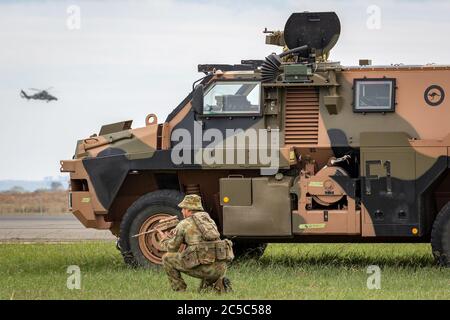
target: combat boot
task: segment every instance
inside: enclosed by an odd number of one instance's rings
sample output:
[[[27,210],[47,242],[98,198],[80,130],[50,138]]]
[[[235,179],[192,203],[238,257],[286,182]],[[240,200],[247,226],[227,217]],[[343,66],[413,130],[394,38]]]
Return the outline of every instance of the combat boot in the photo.
[[[204,293],[209,291],[213,289],[214,283],[207,283],[209,282],[203,279],[202,280],[199,287],[198,292],[200,293]]]
[[[214,287],[213,285],[215,291],[220,294],[224,293],[228,293],[232,291],[231,285],[231,281],[228,278],[224,277],[223,278],[221,277],[214,283]]]
[[[233,290],[232,291],[231,280],[229,278],[225,277],[223,279],[223,283],[225,288],[225,292],[232,292]]]

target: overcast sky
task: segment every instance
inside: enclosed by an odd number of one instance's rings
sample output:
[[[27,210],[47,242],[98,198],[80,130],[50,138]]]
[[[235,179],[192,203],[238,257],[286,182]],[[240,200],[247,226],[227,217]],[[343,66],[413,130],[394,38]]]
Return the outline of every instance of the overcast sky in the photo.
[[[59,160],[72,158],[76,141],[98,131],[102,124],[134,119],[134,127],[142,126],[147,113],[157,113],[161,122],[190,90],[192,82],[201,76],[195,71],[198,63],[239,63],[241,59],[262,59],[279,48],[264,44],[263,28],[282,29],[290,13],[302,11],[336,11],[341,19],[342,29],[341,37],[330,58],[346,65],[356,65],[359,58],[370,58],[376,64],[403,63],[407,64],[450,63],[448,35],[450,31],[450,1],[428,0],[370,0],[273,1],[263,0],[240,1],[172,0],[153,0],[149,1],[0,1],[0,148],[1,152],[0,179],[37,179],[59,175]],[[54,87],[51,92],[60,99],[56,102],[27,101],[19,97],[20,89]],[[70,29],[67,23],[75,16],[67,11],[72,4],[80,8],[80,29]],[[373,28],[373,11],[367,9],[375,4],[381,11],[380,28]]]

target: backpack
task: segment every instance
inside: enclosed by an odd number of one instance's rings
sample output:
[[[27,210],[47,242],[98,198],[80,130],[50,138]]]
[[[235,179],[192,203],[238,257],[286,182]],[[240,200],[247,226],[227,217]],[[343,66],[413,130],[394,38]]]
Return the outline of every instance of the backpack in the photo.
[[[215,223],[206,212],[197,212],[191,216],[195,224],[201,233],[203,241],[189,246],[181,254],[183,264],[186,269],[190,269],[200,265],[208,265],[213,263],[216,261],[224,261],[229,262],[234,259],[234,254],[232,248],[232,242],[229,240],[220,240],[220,234]]]
[[[206,241],[211,241],[220,239],[220,234],[215,223],[210,217],[208,213],[204,212],[197,212],[191,216],[195,224],[200,231],[202,235],[203,240]]]

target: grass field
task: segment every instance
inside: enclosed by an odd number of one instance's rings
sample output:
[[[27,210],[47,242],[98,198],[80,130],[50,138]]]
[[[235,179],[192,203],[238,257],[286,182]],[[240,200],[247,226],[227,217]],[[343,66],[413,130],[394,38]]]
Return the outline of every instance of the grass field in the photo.
[[[196,290],[200,280],[187,277],[188,291],[184,293],[172,293],[164,272],[156,270],[134,270],[126,267],[112,242],[87,242],[70,244],[0,244],[0,299],[215,299],[219,298],[224,299],[450,299],[450,269],[439,268],[434,265],[429,246],[424,244],[270,244],[261,261],[242,261],[233,263],[228,273],[233,283],[234,292],[220,297],[213,293],[198,294]],[[66,288],[67,272],[68,265],[78,265],[81,270],[81,290],[70,290]],[[368,276],[366,272],[369,265],[378,265],[381,269],[381,290],[369,290],[366,285]]]
[[[68,211],[67,191],[37,191],[35,192],[16,193],[4,192],[0,192],[0,215],[27,215],[34,214],[57,215],[66,214]]]

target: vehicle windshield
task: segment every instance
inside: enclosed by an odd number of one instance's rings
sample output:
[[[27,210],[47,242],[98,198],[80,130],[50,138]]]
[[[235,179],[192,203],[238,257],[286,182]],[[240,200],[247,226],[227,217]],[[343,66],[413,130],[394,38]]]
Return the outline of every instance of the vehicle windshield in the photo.
[[[207,91],[204,97],[204,114],[208,115],[219,114],[260,114],[260,82],[216,82],[214,86]]]

